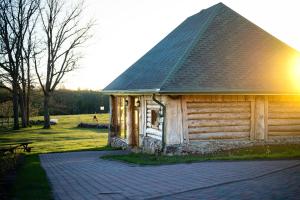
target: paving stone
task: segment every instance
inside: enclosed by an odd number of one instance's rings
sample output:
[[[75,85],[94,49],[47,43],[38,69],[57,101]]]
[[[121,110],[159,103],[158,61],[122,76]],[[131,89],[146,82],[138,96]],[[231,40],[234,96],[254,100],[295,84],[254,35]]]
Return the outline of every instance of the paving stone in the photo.
[[[255,161],[217,162],[204,162],[188,164],[165,165],[159,166],[140,166],[113,161],[101,160],[100,156],[108,154],[115,154],[128,153],[123,151],[89,151],[85,152],[57,153],[40,155],[41,163],[46,172],[52,186],[53,191],[53,195],[56,200],[79,199],[86,199],[90,200],[107,199],[117,200],[128,199],[295,199],[300,196],[300,160]]]

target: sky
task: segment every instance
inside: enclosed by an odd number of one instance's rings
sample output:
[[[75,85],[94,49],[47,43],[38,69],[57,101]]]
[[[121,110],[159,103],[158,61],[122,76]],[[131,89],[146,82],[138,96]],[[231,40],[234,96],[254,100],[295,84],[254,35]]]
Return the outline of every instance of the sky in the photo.
[[[111,82],[141,57],[188,17],[221,1],[216,0],[85,0],[85,14],[84,19],[92,18],[97,22],[93,29],[93,36],[85,45],[82,51],[83,57],[79,64],[79,68],[75,71],[68,74],[63,81],[60,87],[77,90],[78,89],[84,89],[101,90]],[[299,21],[300,17],[300,0],[222,0],[223,3],[279,39],[296,49],[300,51],[300,25]]]

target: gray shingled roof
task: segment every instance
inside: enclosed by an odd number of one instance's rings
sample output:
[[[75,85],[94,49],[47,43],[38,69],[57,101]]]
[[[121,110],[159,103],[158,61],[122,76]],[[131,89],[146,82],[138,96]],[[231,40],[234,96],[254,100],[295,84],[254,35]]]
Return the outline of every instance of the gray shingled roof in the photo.
[[[289,60],[295,55],[300,53],[263,30],[223,4],[219,3],[188,18],[148,52],[104,89],[103,91],[109,93],[226,93],[295,93],[297,89],[290,77],[290,71],[288,67]]]

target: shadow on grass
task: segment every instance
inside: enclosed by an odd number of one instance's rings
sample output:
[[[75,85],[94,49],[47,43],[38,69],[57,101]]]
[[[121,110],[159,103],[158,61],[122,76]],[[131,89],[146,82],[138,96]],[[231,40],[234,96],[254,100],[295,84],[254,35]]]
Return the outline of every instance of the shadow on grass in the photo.
[[[15,139],[9,138],[1,138],[1,141],[0,146],[4,143],[16,142],[15,141]]]
[[[66,128],[56,127],[48,129],[45,129],[41,126],[31,126],[33,127],[22,129],[17,130],[9,129],[0,129],[0,135],[10,134],[10,135],[23,133],[38,134],[50,134],[63,133],[65,134],[66,132],[73,131],[91,132],[96,133],[108,133],[108,129],[84,128],[72,127]]]
[[[17,176],[14,185],[10,194],[11,199],[16,199],[29,200],[38,199],[49,200],[53,199],[51,191],[51,187],[48,181],[46,174],[44,170],[40,164],[40,160],[38,154],[32,154],[30,155],[26,155],[22,164],[17,170]]]
[[[69,130],[73,131],[71,130],[79,131],[80,131],[80,130],[84,132],[87,131],[98,133],[108,133],[108,129],[104,129],[90,128],[82,128],[74,127],[72,128],[67,128],[65,129]]]
[[[122,148],[119,148],[107,146],[103,146],[101,147],[86,148],[71,150],[65,150],[59,151],[47,152],[50,153],[65,153],[74,152],[89,151],[107,151],[122,150]]]
[[[21,128],[17,130],[11,129],[13,128],[7,129],[0,129],[0,135],[3,134],[3,135],[6,134],[11,134],[26,133],[30,133],[34,132],[38,130],[47,130],[42,128],[44,127],[40,126],[33,126],[31,127],[25,128]]]

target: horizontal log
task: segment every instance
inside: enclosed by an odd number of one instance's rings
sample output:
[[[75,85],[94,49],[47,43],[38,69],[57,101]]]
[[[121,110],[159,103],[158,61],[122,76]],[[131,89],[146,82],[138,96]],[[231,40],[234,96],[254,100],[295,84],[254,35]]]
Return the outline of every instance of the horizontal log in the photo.
[[[158,130],[162,130],[162,124],[160,124],[158,128],[160,129]]]
[[[300,102],[269,102],[269,108],[276,108],[280,107],[293,108],[299,108],[300,106]]]
[[[151,128],[147,128],[146,131],[146,133],[151,134],[157,135],[160,136],[162,135],[162,131],[160,130],[155,129]]]
[[[188,96],[184,96],[184,100],[188,102],[228,102],[239,101],[237,102],[249,101],[254,100],[254,96],[236,95],[190,95]]]
[[[283,125],[300,125],[300,119],[268,119],[268,125],[272,125],[276,126]]]
[[[160,106],[158,105],[147,105],[147,107],[146,105],[147,109],[151,109],[158,110],[160,109]]]
[[[159,106],[157,103],[151,100],[152,101],[146,101],[146,105],[155,106]]]
[[[151,105],[156,105],[155,101],[151,100],[153,99],[148,99],[147,98],[146,103],[150,105],[153,104]]]
[[[299,108],[289,108],[283,107],[280,107],[276,108],[269,108],[269,112],[272,113],[292,113],[296,112],[296,113],[298,112],[299,114],[300,110],[300,106]]]
[[[219,102],[208,103],[194,102],[188,102],[187,104],[187,108],[202,108],[213,107],[211,108],[220,107],[250,107],[250,102]]]
[[[285,96],[279,96],[275,95],[277,96],[268,96],[269,101],[274,102],[289,102],[296,101],[300,101],[300,96],[296,95],[290,96],[283,95]]]
[[[250,119],[250,113],[206,113],[202,114],[188,114],[188,120],[206,119]]]
[[[283,132],[273,131],[269,131],[268,136],[300,136],[300,131],[298,132]]]
[[[229,126],[211,127],[202,127],[188,128],[189,135],[190,134],[206,133],[217,132],[248,132],[249,135],[250,127],[249,125],[243,125],[241,126]]]
[[[282,131],[293,132],[300,132],[300,125],[291,125],[283,126],[285,125],[279,126],[275,126],[269,125],[268,128],[269,131],[273,131],[278,132],[276,131],[280,132]]]
[[[147,136],[158,140],[162,140],[162,136],[159,136],[152,134],[147,133]]]
[[[288,113],[275,113],[269,112],[268,115],[269,119],[300,119],[300,112]]]
[[[163,118],[159,118],[158,123],[162,123],[163,122]],[[147,120],[146,121],[150,123],[152,123],[151,118],[147,118]]]
[[[250,112],[250,106],[246,106],[248,107],[211,107],[193,108],[188,108],[187,113],[188,111],[188,114],[205,113],[235,113],[246,112]]]
[[[269,106],[267,106],[271,109],[276,109],[281,108],[285,109],[286,108],[290,109],[294,108],[298,109],[296,108],[300,108],[300,103],[296,102],[289,102],[285,103],[269,103]]]
[[[205,140],[222,139],[248,139],[249,137],[249,132],[217,132],[213,133],[197,134],[189,134],[189,139],[192,140]]]
[[[250,127],[250,120],[248,119],[243,119],[245,120],[239,119],[231,120],[229,119],[222,120],[216,119],[214,120],[188,120],[188,127],[197,127],[206,126],[204,127],[211,126],[232,126],[245,125],[249,125]]]
[[[190,96],[184,96],[185,99],[190,102],[190,101],[194,102],[192,101],[198,101],[203,102],[203,101],[207,102],[211,102],[212,100],[212,96],[210,95],[198,95],[196,96],[192,95]],[[220,100],[223,100],[223,98],[224,97],[220,96]]]

